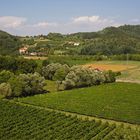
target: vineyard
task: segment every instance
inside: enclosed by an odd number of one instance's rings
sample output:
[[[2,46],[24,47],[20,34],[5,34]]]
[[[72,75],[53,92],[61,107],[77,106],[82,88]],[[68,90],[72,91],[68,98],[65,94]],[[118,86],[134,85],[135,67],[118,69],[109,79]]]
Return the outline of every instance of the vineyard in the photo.
[[[132,123],[136,124],[140,124],[140,98],[139,94],[140,92],[140,88],[139,84],[129,83],[111,83],[113,84],[108,84],[90,87],[87,88],[75,89],[72,90],[46,94],[33,96],[22,98],[18,98],[18,101],[21,102],[31,104],[38,106],[60,110],[66,111],[69,112],[73,112],[86,115],[99,117],[109,119],[115,120]]]
[[[48,111],[44,109],[38,109],[34,107],[16,104],[15,103],[11,103],[7,101],[0,100],[0,139],[3,140],[13,139],[16,140],[23,139],[23,140],[27,139],[50,140],[55,140],[53,139],[62,140],[70,139],[73,140],[77,139],[90,140],[90,139],[97,140],[102,140],[100,139],[109,140],[119,140],[121,139],[136,140],[140,139],[140,130],[138,126],[136,128],[126,127],[122,125],[119,126],[115,124],[110,124],[106,122],[85,119],[85,120],[77,118],[78,117],[67,116],[64,114],[53,111]]]

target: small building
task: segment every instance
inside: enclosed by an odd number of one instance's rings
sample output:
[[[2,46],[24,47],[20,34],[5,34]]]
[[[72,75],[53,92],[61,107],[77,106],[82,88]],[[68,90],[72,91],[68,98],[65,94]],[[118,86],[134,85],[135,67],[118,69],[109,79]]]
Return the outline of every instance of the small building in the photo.
[[[79,46],[81,44],[78,42],[68,42],[68,44],[76,46]]]
[[[81,44],[79,43],[74,43],[74,46],[79,46]]]
[[[26,47],[22,47],[24,48],[20,48],[19,51],[20,54],[28,54],[28,48]]]
[[[30,55],[33,56],[37,56],[38,55],[37,52],[31,52]]]

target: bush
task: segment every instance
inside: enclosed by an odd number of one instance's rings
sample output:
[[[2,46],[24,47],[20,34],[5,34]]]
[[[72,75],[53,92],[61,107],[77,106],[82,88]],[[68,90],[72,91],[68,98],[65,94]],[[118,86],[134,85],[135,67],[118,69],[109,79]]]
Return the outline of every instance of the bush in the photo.
[[[14,76],[14,74],[13,73],[9,71],[4,70],[0,72],[0,84],[3,83],[7,82],[10,78]]]
[[[85,87],[95,85],[99,85],[103,83],[106,83],[115,82],[115,73],[114,73],[111,71],[104,72],[94,69],[87,68],[80,66],[73,66],[70,70],[68,74],[66,75],[65,80],[63,80],[60,84],[59,82],[59,86],[61,91],[63,86],[63,90],[66,89],[70,89],[74,88]]]
[[[42,65],[42,66],[46,66],[50,64],[50,62],[47,58],[46,60],[43,60]]]
[[[47,65],[47,66],[42,68],[42,74],[46,79],[51,80],[63,80],[68,72],[69,71],[69,67],[67,65],[63,65],[58,63],[54,63]]]
[[[37,63],[33,60],[29,60],[22,58],[17,57],[15,58],[16,57],[4,56],[0,56],[0,70],[6,70],[16,73],[20,74],[18,73],[34,73],[37,67]]]
[[[40,94],[46,91],[44,91],[44,86],[46,85],[44,77],[42,77],[37,73],[33,73],[35,74],[21,74],[18,76],[16,76],[10,79],[9,82],[11,86],[12,90],[13,96],[17,97],[20,96],[28,96],[38,94]]]
[[[116,74],[110,70],[106,72],[104,72],[105,78],[105,83],[110,83],[115,82],[116,79],[115,78]]]
[[[6,83],[2,83],[1,85],[0,83],[0,95],[3,95],[4,97],[8,97],[12,96],[12,90],[10,84]]]
[[[57,69],[53,77],[53,80],[57,81],[61,81],[64,80],[69,71],[70,67],[69,69],[68,65],[62,65],[61,68]]]

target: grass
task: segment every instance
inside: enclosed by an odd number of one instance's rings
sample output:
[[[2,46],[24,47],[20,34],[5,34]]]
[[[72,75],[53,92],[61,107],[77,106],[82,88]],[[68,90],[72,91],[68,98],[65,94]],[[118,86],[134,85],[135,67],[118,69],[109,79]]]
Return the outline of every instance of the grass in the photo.
[[[1,95],[0,95],[0,99],[5,98]]]
[[[89,115],[104,118],[122,121],[131,123],[135,123],[140,124],[140,88],[139,84],[123,83],[112,83],[114,84],[109,84],[97,86],[86,88],[76,89],[68,91],[59,92],[42,95],[37,95],[32,97],[20,98],[19,97],[18,101],[26,103],[44,107],[50,108],[67,111],[71,112],[75,112],[81,114]]]
[[[50,92],[56,92],[57,90],[57,86],[56,81],[46,80],[47,86],[44,87],[44,89]]]
[[[66,116],[65,114],[54,112],[56,111],[49,111],[44,109],[40,109],[32,106],[27,106],[19,104],[13,103],[15,102],[4,101],[0,100],[0,139],[3,140],[23,140],[27,139],[28,140],[32,139],[39,140],[55,140],[53,139],[66,140],[71,139],[73,140],[78,139],[89,140],[94,139],[98,140],[102,139],[107,140],[120,140],[120,137],[122,140],[129,139],[133,139],[135,140],[140,138],[140,130],[138,126],[136,129],[123,127],[122,125],[118,126],[114,124],[110,124],[106,122],[104,122],[93,120],[83,120],[79,118],[70,116]]]

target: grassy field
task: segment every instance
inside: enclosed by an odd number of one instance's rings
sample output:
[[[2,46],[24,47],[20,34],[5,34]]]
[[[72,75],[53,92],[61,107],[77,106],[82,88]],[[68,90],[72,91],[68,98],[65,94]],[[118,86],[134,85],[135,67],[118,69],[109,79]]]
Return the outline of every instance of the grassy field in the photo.
[[[40,109],[35,107],[27,106],[23,105],[0,100],[0,139],[3,140],[23,140],[27,139],[44,140],[55,140],[53,139],[62,140],[74,140],[78,139],[87,140],[120,140],[120,138],[123,140],[129,139],[127,140],[138,140],[140,137],[140,131],[139,127],[136,127],[135,129],[123,127],[123,125],[118,126],[118,125],[108,123],[94,120],[83,120],[79,118],[70,116],[66,116],[65,114],[58,113],[54,111],[49,111],[44,109]]]
[[[30,61],[30,59],[35,60],[45,60],[49,57],[45,57],[33,56],[24,56],[25,59],[29,59]]]
[[[87,88],[75,89],[73,90],[47,94],[43,95],[35,95],[37,96],[23,98],[15,99],[21,102],[27,103],[39,106],[50,108],[67,111],[71,112],[75,112],[81,114],[89,115],[104,118],[122,121],[131,123],[135,123],[140,124],[140,88],[139,84],[123,83],[112,83],[114,84],[109,84],[91,87]]]

